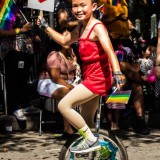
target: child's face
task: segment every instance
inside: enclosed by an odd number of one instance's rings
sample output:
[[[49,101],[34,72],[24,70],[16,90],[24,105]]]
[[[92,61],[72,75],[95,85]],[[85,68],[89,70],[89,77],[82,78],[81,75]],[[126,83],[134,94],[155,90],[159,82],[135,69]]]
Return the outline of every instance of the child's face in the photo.
[[[92,1],[90,0],[72,0],[72,10],[74,14],[77,18],[78,20],[83,21],[81,20],[86,20],[90,18],[97,7],[97,3],[92,3]]]

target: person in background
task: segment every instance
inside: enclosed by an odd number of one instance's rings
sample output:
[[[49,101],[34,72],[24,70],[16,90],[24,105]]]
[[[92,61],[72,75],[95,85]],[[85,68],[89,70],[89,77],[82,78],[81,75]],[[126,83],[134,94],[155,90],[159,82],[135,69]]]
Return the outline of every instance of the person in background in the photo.
[[[114,50],[117,50],[120,43],[125,46],[129,46],[131,43],[129,38],[130,34],[129,31],[130,33],[129,23],[131,23],[128,18],[128,5],[126,1],[127,0],[122,0],[117,2],[117,4],[109,4],[102,0],[101,0],[99,4],[100,7],[103,3],[104,5],[103,14],[101,20],[104,23],[108,30],[110,35],[112,44],[113,44]]]
[[[122,52],[124,52],[124,54],[128,55],[130,54],[129,58],[125,59],[126,58],[119,60],[121,70],[124,75],[126,76],[127,84],[125,84],[125,86],[129,85],[132,90],[131,98],[132,96],[133,98],[133,105],[136,111],[136,124],[137,132],[144,134],[149,134],[149,130],[145,123],[144,118],[143,120],[144,115],[143,106],[143,95],[141,83],[143,81],[141,76],[138,71],[136,65],[134,66],[132,65],[135,57],[132,57],[132,55],[136,55],[137,53],[137,48],[136,48],[134,43],[134,39],[139,39],[140,35],[128,17],[128,5],[126,0],[117,1],[117,4],[113,4],[111,5],[101,0],[99,4],[99,6],[103,4],[104,4],[104,8],[103,12],[102,21],[105,25],[109,31],[109,36],[110,34],[112,44],[115,51],[115,52],[119,50],[119,46],[122,46],[128,48],[130,53],[122,49]],[[118,111],[115,115],[117,117],[114,117],[117,121],[120,116]],[[119,128],[116,124],[116,126],[111,128]]]
[[[76,55],[74,54],[73,49],[69,46],[56,46],[54,51],[50,52],[47,57],[47,60],[45,61],[44,68],[40,73],[40,75],[37,89],[39,94],[47,97],[55,99],[57,102],[61,100],[72,88],[72,82],[73,84],[75,77],[75,73],[80,74],[80,69],[78,64],[77,63]],[[74,132],[74,131],[71,126],[64,117],[64,125],[63,138],[67,138],[71,136]],[[62,34],[64,35],[69,33],[69,31],[64,31]]]
[[[61,46],[51,40],[49,41],[53,43],[49,43],[50,49],[44,50],[45,54],[49,53],[46,58],[43,55],[43,59],[47,59],[48,60],[44,62],[44,66],[43,68],[40,72],[40,77],[37,89],[40,95],[42,95],[48,97],[53,98],[58,102],[70,91],[70,87],[74,80],[75,80],[78,76],[80,80],[80,76],[81,72],[79,64],[77,62],[77,55],[71,46],[65,45],[67,46]],[[72,28],[73,26],[68,25],[68,18],[69,14],[66,9],[59,6],[56,13],[56,30],[64,35],[67,35]],[[68,122],[64,117],[64,128],[62,138],[66,138],[71,137],[74,132],[74,131],[72,127]],[[67,76],[68,69],[72,71],[69,72],[69,76]],[[43,38],[45,37],[42,37],[42,42],[44,41]],[[47,92],[49,91],[50,93]]]
[[[102,22],[95,18],[94,19],[93,13],[97,7],[97,0],[72,0],[72,10],[74,14],[78,20],[78,24],[74,30],[69,34],[65,36],[57,32],[49,26],[45,19],[39,16],[37,22],[38,25],[42,27],[49,36],[57,42],[62,45],[70,45],[78,40],[80,57],[83,62],[82,70],[83,76],[83,80],[80,84],[75,87],[72,87],[72,90],[59,102],[58,106],[59,110],[63,116],[67,119],[70,124],[75,127],[84,138],[82,142],[76,146],[70,148],[70,152],[81,153],[88,152],[96,150],[100,147],[97,137],[95,137],[91,130],[81,115],[73,109],[78,105],[81,105],[82,108],[84,103],[88,103],[86,111],[89,114],[95,113],[97,109],[99,100],[99,96],[105,96],[108,92],[112,85],[112,71],[115,78],[117,88],[120,89],[124,85],[124,81],[125,77],[121,72],[118,60],[115,54],[105,26],[104,26]]]
[[[64,7],[68,5],[64,2],[62,3],[64,3],[61,7],[61,5],[58,6],[56,19],[56,29],[58,32],[62,32],[66,30],[71,31],[77,26],[78,22],[77,20],[71,11],[71,9],[66,7]],[[73,49],[76,55],[77,59],[77,61],[81,68],[82,63],[78,53],[78,43],[76,42],[72,44],[71,45],[71,46]]]
[[[16,114],[16,118],[20,120],[26,120],[26,116],[23,113],[21,109],[17,110],[19,108],[19,104],[20,100],[23,104],[24,101],[24,103],[28,101],[28,97],[26,97],[26,93],[28,92],[27,88],[25,93],[23,89],[23,91],[19,91],[23,88],[24,89],[26,88],[24,87],[27,82],[27,77],[31,62],[30,56],[24,53],[24,51],[22,52],[19,51],[19,47],[21,47],[21,44],[16,42],[16,37],[26,33],[32,30],[32,27],[30,22],[25,23],[21,26],[16,26],[16,24],[17,18],[11,29],[0,29],[0,37],[1,55],[1,60],[5,62],[5,66],[3,64],[1,68],[5,67],[6,85],[7,92],[8,114],[12,114],[16,109],[18,112],[18,114]],[[19,14],[17,12],[16,16]],[[25,72],[24,76],[23,72]],[[22,81],[26,79],[26,81]]]
[[[28,82],[29,74],[30,69],[33,63],[33,51],[32,42],[31,38],[29,38],[28,34],[32,29],[30,23],[26,23],[28,24],[21,24],[21,26],[20,26],[16,24],[15,25],[14,27],[17,32],[16,35],[11,36],[7,36],[1,40],[1,45],[2,45],[1,49],[1,53],[4,58],[3,59],[5,63],[5,69],[7,97],[8,112],[9,114],[13,114],[18,120],[26,120],[26,117],[23,111],[30,106],[30,101],[29,86]],[[12,28],[9,32],[14,34],[14,32]],[[18,17],[16,21],[19,21]]]
[[[158,79],[160,79],[160,22],[159,20],[158,27],[158,41],[157,45],[156,58],[155,71],[155,73]]]
[[[160,21],[159,19],[158,28],[158,40],[157,45],[156,56],[155,67],[155,71],[156,79],[155,88],[156,92],[155,92],[157,99],[157,108],[159,108],[160,104]]]
[[[133,105],[134,109],[135,109],[136,115],[135,121],[132,127],[135,132],[141,134],[146,135],[150,134],[150,130],[144,119],[144,104],[143,87],[143,80],[142,75],[141,73],[139,64],[135,61],[132,61],[132,63],[130,63],[124,59],[121,61],[120,62],[120,66],[123,74],[125,74],[127,81],[126,86],[123,88],[129,88],[132,90],[130,103],[129,104]],[[126,50],[127,47],[123,47],[126,51],[123,53],[125,54],[130,50]],[[132,59],[134,60],[134,58]]]
[[[28,21],[26,24],[24,24],[22,28],[15,28],[10,30],[6,30],[0,29],[0,39],[3,38],[5,38],[9,36],[13,36],[21,33],[24,33],[32,29],[31,25]]]
[[[154,69],[155,63],[155,57],[157,41],[157,37],[153,37],[147,44],[142,47],[142,52],[140,56],[140,58],[138,58],[136,62],[139,64],[140,72],[141,75],[143,80],[142,84],[143,86],[144,103],[144,107],[145,111],[152,111],[154,110],[156,106],[155,106],[157,101],[156,94],[156,84],[155,67]]]
[[[32,30],[32,27],[30,22],[28,22],[26,23],[20,27],[21,26],[17,26],[13,25],[15,26],[11,29],[10,30],[0,29],[0,37],[1,53],[1,57],[4,58],[8,51],[16,48],[16,36],[18,36],[22,34],[24,34]],[[18,16],[18,13],[17,14]]]

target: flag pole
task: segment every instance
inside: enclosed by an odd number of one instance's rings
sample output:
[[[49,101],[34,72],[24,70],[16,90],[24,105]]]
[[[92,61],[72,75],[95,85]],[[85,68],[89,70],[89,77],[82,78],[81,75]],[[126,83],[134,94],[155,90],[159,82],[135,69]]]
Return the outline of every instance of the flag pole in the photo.
[[[98,10],[104,6],[104,4],[101,5],[101,6],[96,9],[97,10]]]
[[[19,11],[27,23],[29,23],[29,22],[21,10],[20,8]],[[16,4],[15,0],[12,1]]]
[[[19,11],[23,17],[26,21],[28,23],[29,23],[27,19],[24,15],[22,11],[19,9]]]

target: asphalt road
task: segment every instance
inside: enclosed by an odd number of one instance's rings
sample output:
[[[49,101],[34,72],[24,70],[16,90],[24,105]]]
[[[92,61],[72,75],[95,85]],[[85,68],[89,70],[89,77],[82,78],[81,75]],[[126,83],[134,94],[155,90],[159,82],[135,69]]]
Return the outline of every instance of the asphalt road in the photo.
[[[38,132],[34,132],[28,131],[30,132],[18,132],[10,134],[0,134],[0,160],[58,160],[59,153],[63,144],[64,144],[65,140],[63,140],[59,139],[57,134],[55,133],[43,133],[42,136],[39,136]],[[145,136],[136,134],[132,132],[127,132],[121,131],[117,134],[123,142],[127,150],[129,156],[129,160],[160,160],[160,130],[158,129],[152,129],[150,135]]]

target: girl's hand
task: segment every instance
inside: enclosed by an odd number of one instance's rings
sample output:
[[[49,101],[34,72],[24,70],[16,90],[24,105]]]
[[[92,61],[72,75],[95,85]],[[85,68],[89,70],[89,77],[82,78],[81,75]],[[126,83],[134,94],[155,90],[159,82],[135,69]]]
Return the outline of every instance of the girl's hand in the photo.
[[[43,17],[39,16],[38,15],[37,24],[40,28],[44,30],[48,28],[49,26],[45,19]]]
[[[116,85],[116,86],[118,89],[119,90],[123,87],[126,82],[126,78],[125,78],[124,74],[121,73],[121,71],[116,71],[118,72],[114,72],[113,74]]]

